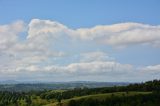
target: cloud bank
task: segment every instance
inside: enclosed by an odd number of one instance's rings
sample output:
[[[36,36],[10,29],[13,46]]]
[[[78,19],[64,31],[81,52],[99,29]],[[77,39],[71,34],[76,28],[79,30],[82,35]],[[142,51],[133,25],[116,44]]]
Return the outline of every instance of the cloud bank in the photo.
[[[160,68],[158,64],[156,65],[143,66],[139,67],[129,64],[120,63],[102,49],[98,50],[95,45],[101,46],[101,45],[114,48],[121,47],[125,48],[136,45],[142,46],[146,46],[159,49],[160,41],[160,26],[158,25],[156,26],[138,23],[124,23],[109,25],[98,25],[94,27],[90,28],[83,28],[73,29],[66,26],[60,23],[55,21],[35,19],[32,19],[29,24],[22,21],[18,21],[7,25],[0,25],[0,73],[0,77],[1,81],[4,78],[22,80],[44,80],[60,80],[60,77],[64,77],[61,80],[97,80],[96,78],[100,78],[99,80],[114,80],[114,81],[118,80],[124,81],[131,80],[135,81],[140,80],[147,80],[146,77],[150,76],[150,78],[156,78],[160,77],[160,73],[159,72]],[[93,47],[91,51],[89,47]]]

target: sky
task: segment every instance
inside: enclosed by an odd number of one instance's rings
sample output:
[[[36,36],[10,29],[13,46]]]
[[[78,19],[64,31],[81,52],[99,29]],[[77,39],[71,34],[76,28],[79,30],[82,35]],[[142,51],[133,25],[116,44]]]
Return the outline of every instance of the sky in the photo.
[[[0,77],[0,81],[8,80],[27,81],[51,81],[55,82],[60,81],[100,81],[135,82],[151,80],[160,78],[160,13],[159,15],[160,7],[160,0],[83,0],[17,0],[0,0]]]

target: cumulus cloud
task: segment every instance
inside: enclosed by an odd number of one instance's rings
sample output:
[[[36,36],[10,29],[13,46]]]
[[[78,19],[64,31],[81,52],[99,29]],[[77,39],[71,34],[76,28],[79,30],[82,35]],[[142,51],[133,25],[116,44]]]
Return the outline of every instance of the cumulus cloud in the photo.
[[[141,68],[142,71],[145,72],[155,74],[160,73],[160,64],[156,65],[152,65]]]
[[[19,77],[22,77],[18,75],[22,75],[21,73],[29,74],[30,72],[30,76],[28,77],[34,77],[36,73],[37,75],[35,76],[44,77],[50,74],[56,77],[60,77],[64,76],[69,78],[73,77],[71,78],[81,77],[79,78],[83,79],[83,77],[91,76],[94,77],[98,75],[98,76],[102,76],[108,78],[106,77],[115,76],[123,77],[126,78],[124,76],[128,75],[128,73],[132,72],[133,68],[133,66],[128,64],[121,64],[113,61],[103,62],[97,61],[93,61],[95,62],[90,62],[72,63],[64,66],[60,66],[54,65],[46,66],[32,65],[17,67],[15,71],[16,72],[4,72],[3,75],[7,73],[8,75],[12,75],[16,74],[18,78]],[[48,79],[50,79],[49,77]],[[75,78],[74,80],[76,80]]]
[[[66,26],[55,21],[45,20],[33,19],[29,24],[29,29],[27,38],[29,39],[33,39],[42,38],[37,40],[43,41],[41,40],[48,40],[52,39],[52,40],[62,36],[67,35],[67,33],[69,30]]]
[[[74,30],[74,29],[69,28],[66,26],[60,23],[55,21],[45,20],[34,19],[30,22],[29,27],[29,34],[27,38],[32,38],[36,36],[36,38],[39,38],[38,36],[40,36],[40,39],[37,40],[39,41],[43,41],[41,40],[47,39],[48,40],[52,38],[55,39],[58,37],[66,36],[71,38],[72,39],[89,40],[105,44],[115,46],[120,46],[135,45],[139,44],[144,45],[151,45],[157,47],[159,46],[160,42],[160,26],[154,26],[145,24],[137,23],[124,23],[109,25],[100,25],[90,28],[79,28]]]
[[[28,38],[27,40],[27,36],[31,36],[27,34],[26,38],[23,39],[25,40],[21,40],[21,33],[28,32],[28,30],[26,29],[31,28],[22,21],[18,21],[7,25],[1,25],[0,28],[0,59],[1,57],[0,64],[0,71],[3,72],[13,72],[17,71],[17,68],[21,67],[28,66],[36,64],[42,64],[56,57],[56,58],[60,57],[64,55],[64,53],[60,51],[53,50],[51,44],[50,46],[50,42],[46,39],[42,41],[35,38],[30,39]],[[41,38],[39,35],[37,38]],[[28,70],[31,69],[33,68],[28,68]],[[51,41],[52,43],[52,40]]]
[[[95,61],[93,62],[77,63],[73,63],[67,66],[66,68],[69,72],[74,73],[78,73],[86,75],[91,74],[104,74],[106,73],[111,74],[112,72],[112,74],[116,73],[114,74],[118,73],[117,74],[126,72],[130,70],[132,70],[132,66],[128,64],[122,64],[115,62],[111,61],[105,62],[99,61]]]
[[[76,32],[79,38],[83,40],[94,40],[98,42],[102,42],[102,43],[114,46],[124,46],[133,45],[144,44],[151,45],[157,47],[159,47],[158,46],[160,42],[160,26],[155,26],[143,24],[137,23],[122,23],[118,24],[110,25],[96,26],[92,28],[85,28],[77,29]]]
[[[64,73],[71,75],[75,75],[76,74],[81,75],[81,74],[85,75],[96,74],[101,74],[103,75],[105,73],[111,74],[116,73],[114,74],[118,73],[117,74],[123,73],[121,74],[125,73],[123,72],[127,73],[131,71],[132,69],[133,71],[133,66],[129,64],[121,64],[114,61],[107,61],[109,62],[101,61],[95,61],[91,62],[87,62],[73,63],[63,66],[55,65],[42,66],[38,65],[31,65],[19,67],[16,68],[16,72],[25,71],[34,71],[41,72],[41,71],[45,72],[49,72]]]
[[[9,25],[0,25],[0,48],[1,52],[2,50],[10,48],[11,46],[17,42],[18,38],[18,36],[17,36],[19,33],[24,31],[25,29],[25,25],[23,21],[19,21],[15,22]]]
[[[135,75],[133,73],[133,76],[135,76],[135,78],[141,80],[141,81],[148,80],[159,79],[160,77],[160,64],[156,64],[158,65],[152,65],[137,67],[135,67],[136,72]]]

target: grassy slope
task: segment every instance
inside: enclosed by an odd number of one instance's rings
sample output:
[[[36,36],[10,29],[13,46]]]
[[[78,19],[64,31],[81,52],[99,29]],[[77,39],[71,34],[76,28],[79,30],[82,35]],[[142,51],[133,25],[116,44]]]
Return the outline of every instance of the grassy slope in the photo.
[[[110,95],[119,96],[123,96],[123,95],[127,96],[131,96],[141,94],[147,94],[152,92],[129,92],[128,94],[125,92],[116,92],[114,93],[110,93],[100,94],[90,95],[78,97],[75,97],[70,99],[62,100],[62,106],[67,106],[68,102],[71,100],[75,100],[88,98],[97,99],[101,99],[102,100],[106,98],[112,96]],[[50,104],[44,106],[57,106],[58,102],[57,102]]]

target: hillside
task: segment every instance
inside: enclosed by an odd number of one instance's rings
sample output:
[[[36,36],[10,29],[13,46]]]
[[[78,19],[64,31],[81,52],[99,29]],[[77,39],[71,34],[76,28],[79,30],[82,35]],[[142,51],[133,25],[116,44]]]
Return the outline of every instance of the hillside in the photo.
[[[152,80],[154,81],[150,81],[143,83],[131,84],[127,86],[117,86],[111,87],[91,88],[85,88],[87,87],[79,88],[69,89],[61,90],[63,89],[49,90],[40,90],[42,91],[37,90],[23,91],[19,92],[13,91],[0,91],[0,106],[159,106],[160,102],[160,80]]]
[[[153,92],[127,92],[129,93],[123,92],[114,92],[116,93],[112,93],[98,94],[90,95],[78,97],[75,97],[70,99],[62,100],[61,105],[62,106],[68,106],[72,105],[73,102],[77,102],[85,100],[100,101],[104,101],[106,99],[112,98],[113,96],[118,97],[124,97],[122,96],[128,97],[138,95],[142,94],[141,95],[151,94]],[[54,103],[46,105],[44,106],[57,106],[60,104],[57,102]],[[74,105],[76,105],[75,103]]]

